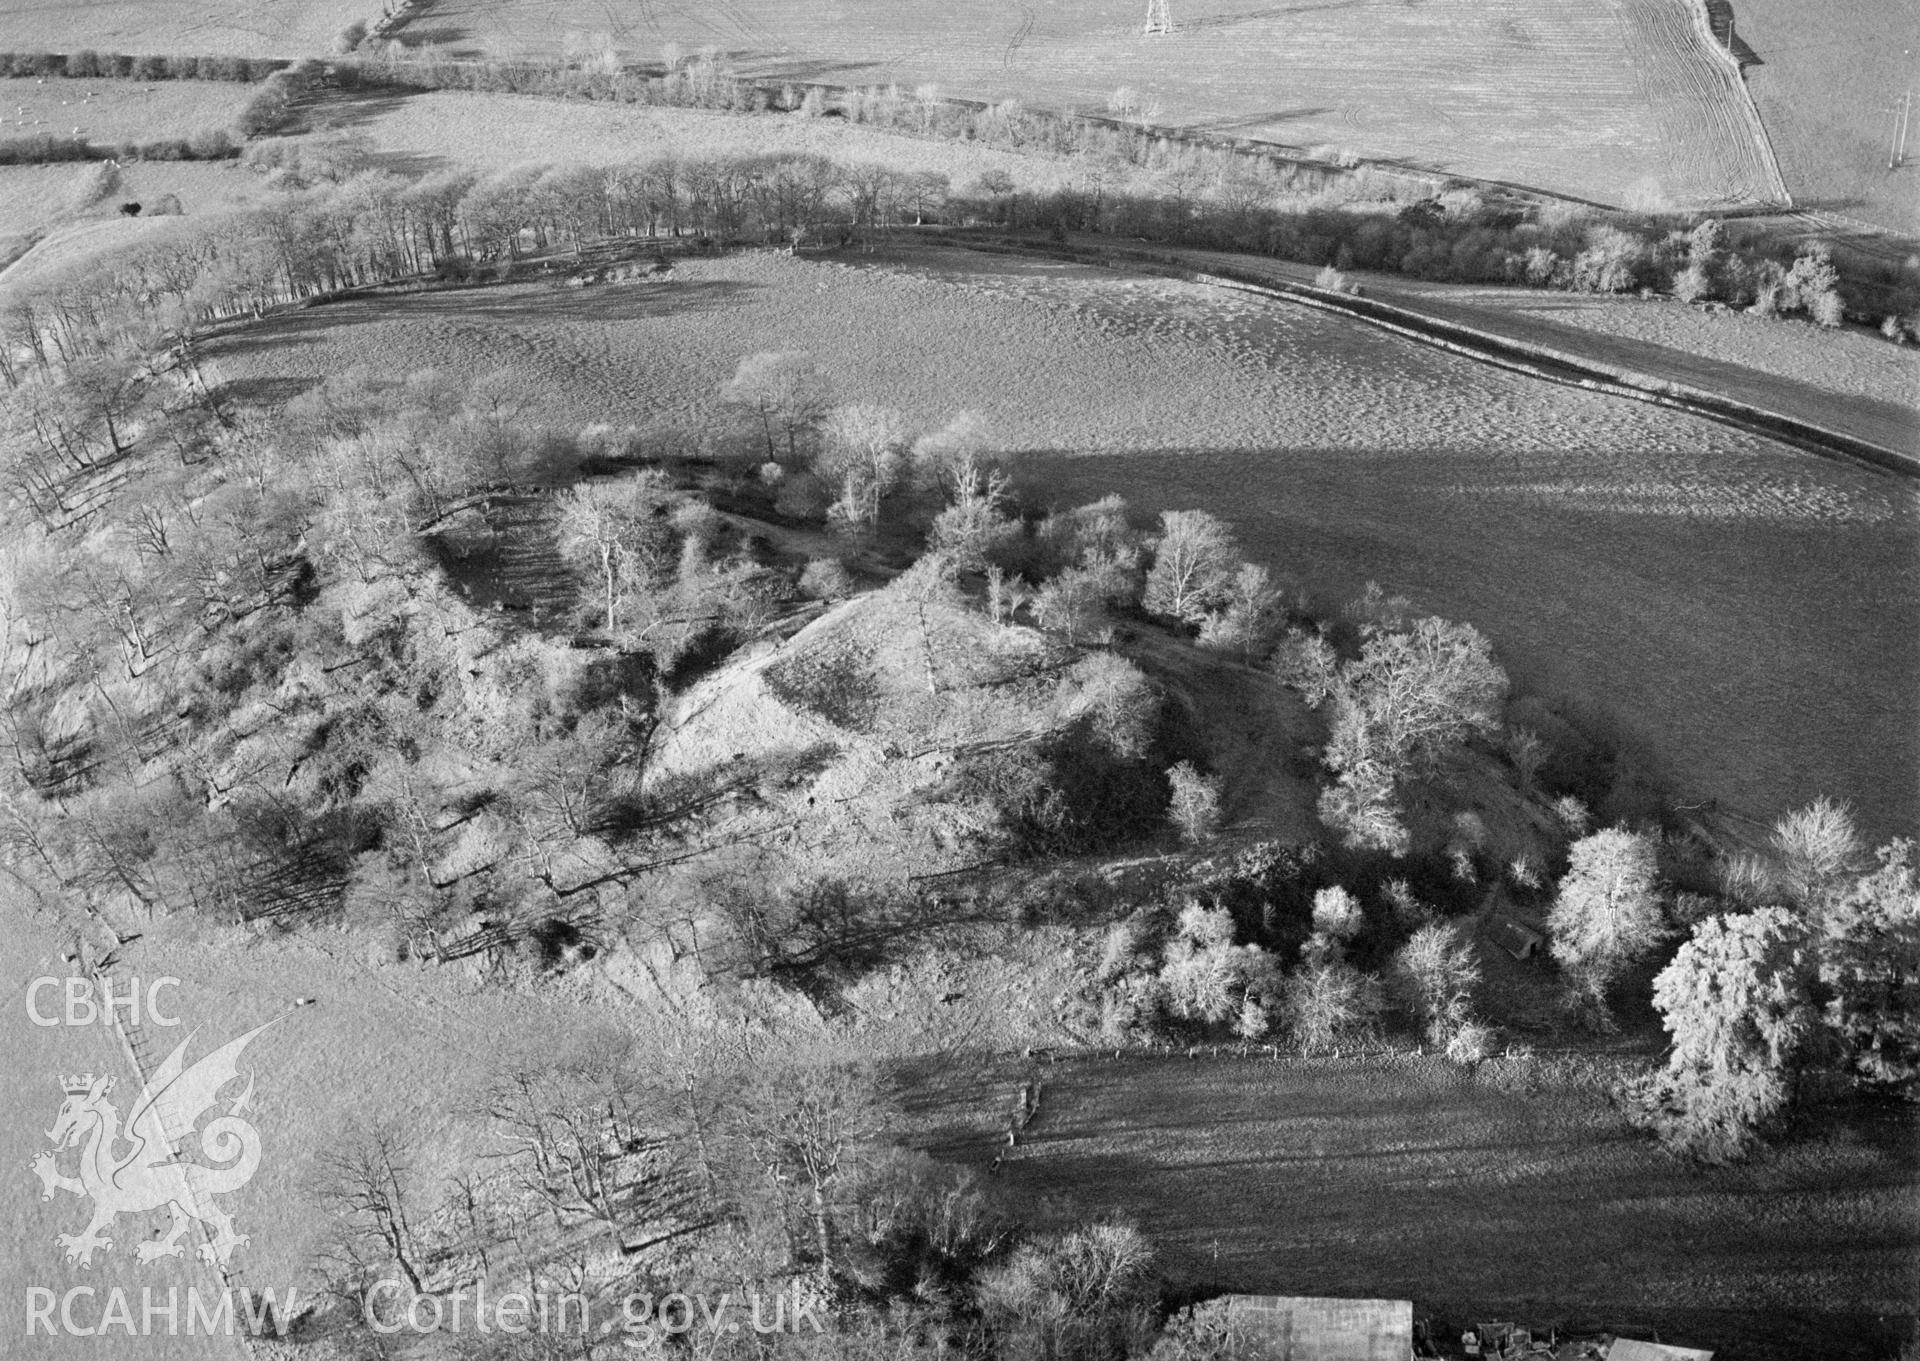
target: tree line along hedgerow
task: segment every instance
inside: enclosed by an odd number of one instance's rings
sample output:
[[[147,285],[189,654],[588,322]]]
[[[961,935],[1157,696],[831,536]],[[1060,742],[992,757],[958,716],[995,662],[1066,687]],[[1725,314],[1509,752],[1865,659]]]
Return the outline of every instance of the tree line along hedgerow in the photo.
[[[146,82],[189,80],[257,83],[294,64],[285,59],[186,55],[103,53],[89,49],[67,54],[42,51],[0,51],[0,75],[16,78],[43,77],[126,79]]]

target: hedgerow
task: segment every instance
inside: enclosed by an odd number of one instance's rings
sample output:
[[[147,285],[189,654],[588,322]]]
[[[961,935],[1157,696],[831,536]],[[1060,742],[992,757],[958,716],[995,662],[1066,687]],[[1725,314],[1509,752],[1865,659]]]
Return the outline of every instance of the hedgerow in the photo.
[[[257,83],[292,64],[283,59],[215,56],[103,53],[85,49],[69,54],[36,51],[22,52],[0,51],[0,76],[41,78],[50,77],[136,80],[146,82],[173,80],[192,80]]]
[[[86,161],[191,161],[232,159],[239,154],[239,148],[227,131],[215,129],[182,137],[160,138],[144,142],[94,143],[78,137],[56,137],[46,134],[0,140],[0,165],[23,165]]]

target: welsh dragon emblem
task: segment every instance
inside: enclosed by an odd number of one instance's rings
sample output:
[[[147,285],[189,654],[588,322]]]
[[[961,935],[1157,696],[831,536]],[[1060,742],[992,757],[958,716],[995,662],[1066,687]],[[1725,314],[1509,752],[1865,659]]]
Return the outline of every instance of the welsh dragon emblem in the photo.
[[[220,1089],[238,1076],[237,1061],[243,1049],[273,1021],[266,1023],[186,1066],[183,1060],[191,1034],[160,1064],[134,1102],[123,1130],[116,1106],[108,1099],[116,1080],[88,1073],[62,1079],[65,1099],[48,1136],[56,1151],[39,1153],[27,1166],[42,1181],[44,1201],[60,1189],[93,1200],[92,1219],[80,1233],[55,1235],[68,1261],[90,1268],[94,1253],[114,1246],[105,1231],[120,1213],[141,1214],[166,1207],[172,1224],[163,1238],[137,1244],[136,1255],[142,1264],[184,1254],[179,1240],[193,1219],[212,1229],[212,1238],[198,1248],[201,1258],[224,1267],[236,1247],[249,1242],[212,1198],[243,1186],[257,1170],[261,1152],[258,1131],[240,1116],[252,1098],[253,1076],[226,1109],[200,1131],[200,1151],[218,1167],[178,1160],[179,1148],[203,1115],[217,1106]],[[64,1175],[58,1170],[57,1153],[81,1144],[78,1177]]]

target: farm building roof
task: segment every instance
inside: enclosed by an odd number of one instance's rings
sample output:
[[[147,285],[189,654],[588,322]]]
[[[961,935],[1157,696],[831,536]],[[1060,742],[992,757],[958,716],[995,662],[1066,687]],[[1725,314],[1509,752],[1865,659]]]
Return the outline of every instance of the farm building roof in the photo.
[[[1265,1361],[1403,1361],[1413,1353],[1412,1303],[1402,1300],[1230,1295],[1225,1298],[1228,1317],[1264,1345],[1257,1354]]]
[[[1711,1361],[1713,1351],[1687,1348],[1633,1339],[1619,1338],[1612,1343],[1606,1354],[1606,1361]]]
[[[1545,937],[1540,931],[1511,915],[1502,914],[1494,917],[1487,928],[1488,937],[1497,945],[1517,959],[1528,959],[1544,944]]]

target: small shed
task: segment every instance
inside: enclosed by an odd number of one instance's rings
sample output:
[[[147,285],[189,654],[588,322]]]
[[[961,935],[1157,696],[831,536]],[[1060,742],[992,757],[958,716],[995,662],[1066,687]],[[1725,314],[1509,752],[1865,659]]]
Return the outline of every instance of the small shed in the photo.
[[[1627,1338],[1616,1338],[1606,1352],[1606,1361],[1710,1361],[1714,1354],[1711,1350],[1701,1350]]]
[[[1405,1361],[1413,1353],[1413,1313],[1411,1301],[1343,1298],[1230,1295],[1225,1298],[1227,1316],[1257,1349],[1248,1354],[1264,1361]]]
[[[1509,913],[1498,913],[1491,918],[1487,928],[1488,938],[1496,945],[1505,950],[1517,960],[1531,959],[1545,943],[1545,936],[1540,930]]]

